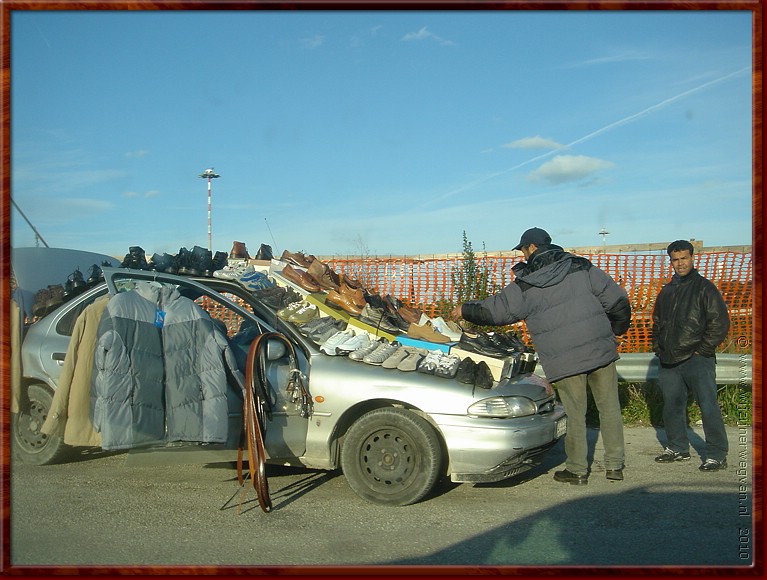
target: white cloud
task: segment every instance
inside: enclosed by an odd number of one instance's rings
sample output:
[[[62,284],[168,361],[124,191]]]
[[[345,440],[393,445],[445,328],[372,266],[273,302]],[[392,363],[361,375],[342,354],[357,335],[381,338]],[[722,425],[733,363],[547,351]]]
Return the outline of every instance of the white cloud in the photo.
[[[405,35],[401,40],[404,41],[408,41],[433,40],[442,45],[454,45],[455,43],[440,37],[431,32],[424,26],[416,32],[412,32]]]
[[[149,150],[137,150],[135,151],[128,152],[124,155],[129,159],[138,158],[146,157],[145,156],[149,154]]]
[[[317,34],[312,37],[303,39],[301,41],[304,47],[312,50],[318,48],[323,45],[325,40],[325,36]]]
[[[560,155],[542,164],[539,168],[528,175],[528,181],[544,181],[554,185],[583,180],[597,172],[612,168],[615,164],[605,160],[583,156]]]
[[[538,136],[530,137],[520,139],[503,145],[503,147],[508,148],[535,149],[560,149],[565,148],[565,146],[555,141]]]

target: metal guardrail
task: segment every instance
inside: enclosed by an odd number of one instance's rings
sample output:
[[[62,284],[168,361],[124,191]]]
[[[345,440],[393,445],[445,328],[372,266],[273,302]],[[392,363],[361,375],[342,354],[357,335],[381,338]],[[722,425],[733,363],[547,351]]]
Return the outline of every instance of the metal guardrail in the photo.
[[[619,380],[626,382],[646,382],[658,379],[659,361],[653,353],[626,353],[621,355],[616,364]],[[720,385],[752,384],[752,355],[724,354],[716,354],[716,382]],[[539,364],[535,372],[541,376],[545,376]]]

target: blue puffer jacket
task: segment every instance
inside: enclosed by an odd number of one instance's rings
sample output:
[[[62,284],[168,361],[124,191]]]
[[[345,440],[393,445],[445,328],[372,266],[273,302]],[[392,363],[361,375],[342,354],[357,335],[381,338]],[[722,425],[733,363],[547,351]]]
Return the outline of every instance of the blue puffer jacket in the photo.
[[[527,263],[521,263],[514,266],[515,281],[504,288],[497,294],[480,301],[469,301],[462,305],[462,317],[470,322],[482,325],[506,325],[525,320],[547,379],[552,382],[602,367],[618,359],[616,335],[624,334],[630,325],[631,309],[626,291],[609,276],[586,259],[564,252],[561,247],[552,244],[539,247]]]

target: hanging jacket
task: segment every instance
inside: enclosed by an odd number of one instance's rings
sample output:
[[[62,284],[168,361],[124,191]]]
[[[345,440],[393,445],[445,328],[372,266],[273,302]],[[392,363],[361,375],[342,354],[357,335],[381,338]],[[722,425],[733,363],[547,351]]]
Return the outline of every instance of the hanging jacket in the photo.
[[[182,296],[175,287],[167,286],[163,289],[160,305],[164,316],[162,331],[165,371],[165,397],[167,441],[191,441],[209,443],[223,443],[227,441],[228,427],[227,376],[229,372],[239,385],[244,385],[244,379],[237,367],[236,359],[225,334],[205,310],[191,300]]]
[[[652,346],[662,364],[671,365],[683,362],[696,353],[706,357],[714,357],[717,348],[728,335],[730,324],[726,303],[716,286],[693,269],[687,276],[673,275],[669,283],[664,286],[657,296],[653,311]]]
[[[609,276],[586,259],[572,255],[554,244],[538,247],[527,263],[517,264],[513,269],[516,279],[497,294],[480,301],[469,301],[462,305],[462,316],[470,322],[482,325],[505,325],[525,321],[547,379],[552,382],[602,367],[619,359],[616,336],[625,333],[630,325],[631,309],[626,291]]]
[[[109,300],[109,296],[101,296],[83,310],[76,320],[48,415],[40,431],[48,435],[59,433],[63,430],[63,440],[65,444],[73,446],[102,446],[101,434],[95,431],[90,415],[90,403],[91,387],[95,349],[99,324]]]
[[[160,283],[138,281],[134,290],[119,293],[110,299],[100,321],[94,359],[91,395],[91,413],[95,430],[101,433],[103,450],[127,449],[138,446],[163,443],[165,439],[164,368],[159,309]]]

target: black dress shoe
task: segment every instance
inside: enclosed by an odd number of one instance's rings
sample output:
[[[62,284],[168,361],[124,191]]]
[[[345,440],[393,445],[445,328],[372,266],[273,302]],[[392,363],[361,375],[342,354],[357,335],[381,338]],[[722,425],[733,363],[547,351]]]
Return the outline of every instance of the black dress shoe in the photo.
[[[572,485],[587,485],[588,481],[588,475],[580,475],[572,473],[565,469],[565,470],[554,472],[554,480],[560,482],[565,483],[569,483]]]
[[[605,473],[606,478],[610,480],[615,480],[620,481],[624,480],[623,469],[616,469],[612,470],[608,469]]]

